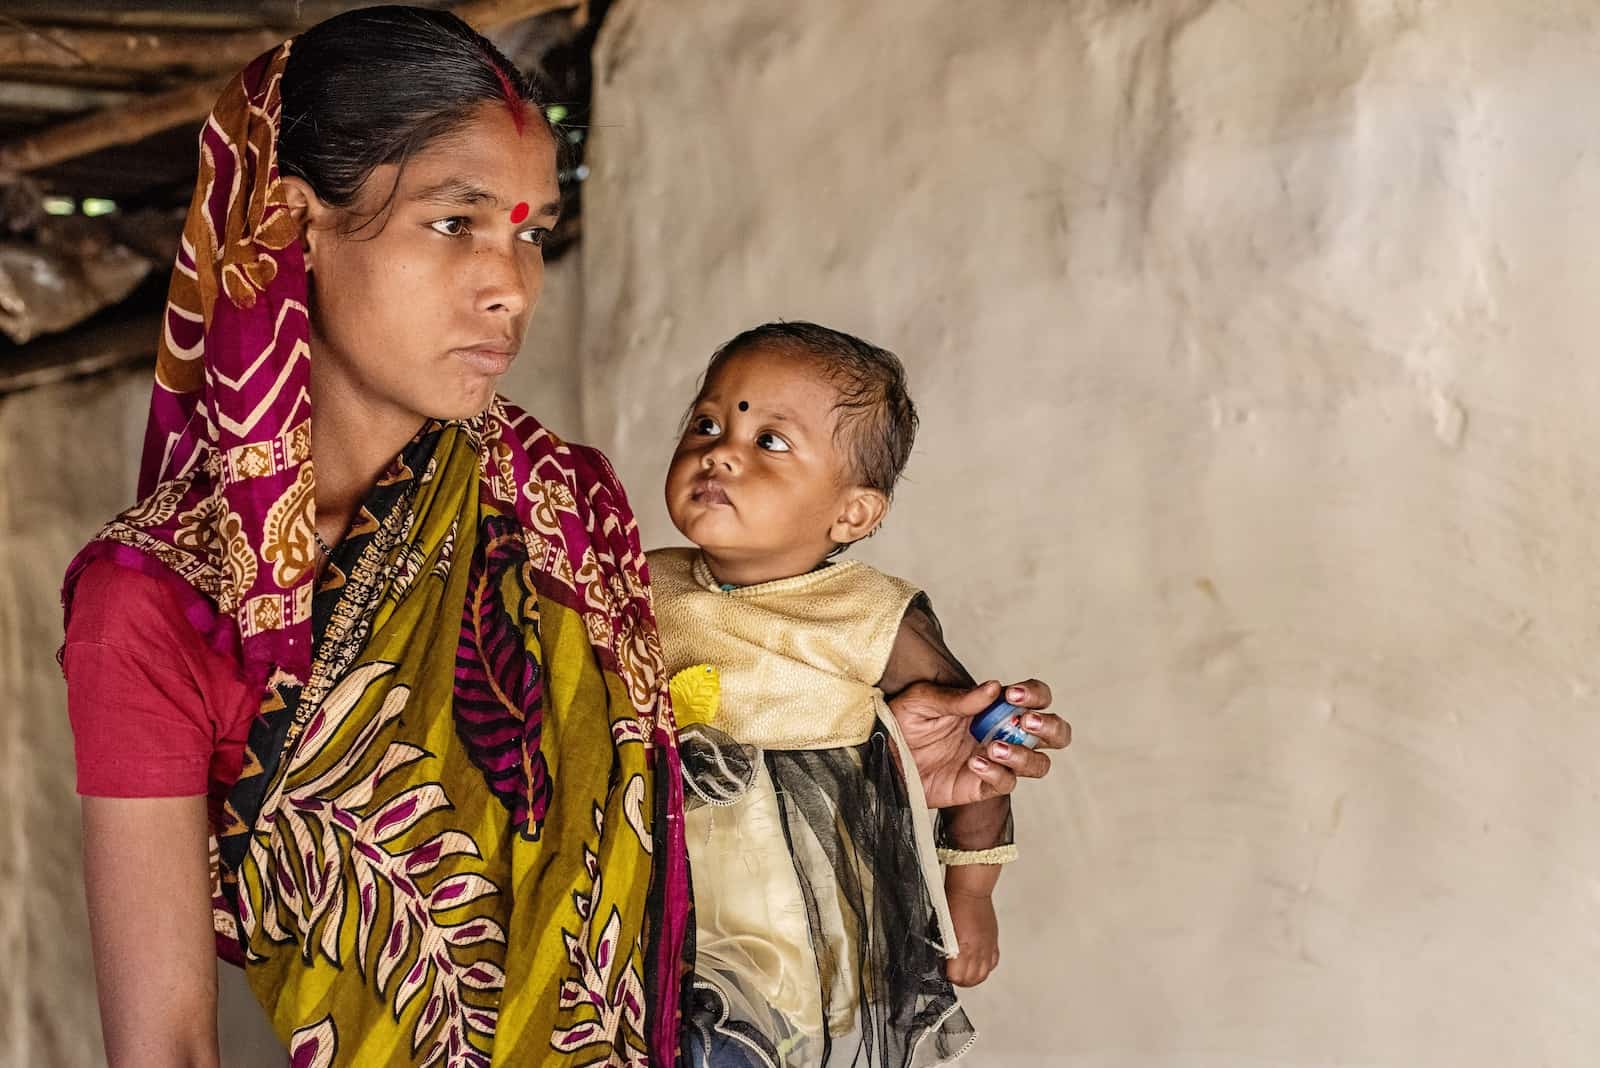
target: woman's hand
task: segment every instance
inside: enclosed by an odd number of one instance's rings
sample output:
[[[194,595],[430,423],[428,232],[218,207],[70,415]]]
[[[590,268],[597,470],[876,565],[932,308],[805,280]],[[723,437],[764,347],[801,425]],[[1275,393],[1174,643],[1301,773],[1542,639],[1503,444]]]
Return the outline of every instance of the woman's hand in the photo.
[[[104,1041],[109,1067],[213,1068],[220,1063],[217,1033],[217,977],[213,927],[206,799],[202,796],[175,798],[83,798],[85,884]]]
[[[991,681],[965,691],[922,682],[911,685],[889,702],[919,771],[928,806],[938,808],[968,804],[1013,791],[1019,778],[1041,778],[1049,772],[1051,761],[1047,753],[993,741],[983,753],[969,731],[970,720],[1001,696],[1001,684]],[[1036,679],[1006,687],[1006,701],[1027,711],[1022,726],[1040,739],[1040,749],[1064,749],[1071,741],[1071,727],[1064,719],[1044,711],[1051,703],[1050,687]]]

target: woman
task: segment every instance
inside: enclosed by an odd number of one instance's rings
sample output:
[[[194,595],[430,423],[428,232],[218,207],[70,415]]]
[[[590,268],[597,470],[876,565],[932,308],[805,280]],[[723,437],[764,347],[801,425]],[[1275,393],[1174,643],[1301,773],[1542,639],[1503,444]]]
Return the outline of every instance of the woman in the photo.
[[[65,670],[77,743],[89,907],[108,1056],[113,1064],[217,1064],[214,951],[239,962],[296,1064],[672,1063],[689,915],[676,744],[634,521],[608,462],[594,450],[565,444],[493,393],[520,344],[543,280],[540,244],[557,217],[556,144],[531,85],[486,41],[447,13],[376,7],[334,18],[251,64],[225,91],[203,132],[201,171],[172,282],[137,505],[107,525],[67,572]],[[1035,753],[986,764],[966,760],[957,717],[986,696],[908,693],[902,711],[935,799],[968,800],[1044,770]],[[1032,707],[1049,703],[1044,687],[1025,683]],[[1065,745],[1065,724],[1051,716],[1046,735]]]

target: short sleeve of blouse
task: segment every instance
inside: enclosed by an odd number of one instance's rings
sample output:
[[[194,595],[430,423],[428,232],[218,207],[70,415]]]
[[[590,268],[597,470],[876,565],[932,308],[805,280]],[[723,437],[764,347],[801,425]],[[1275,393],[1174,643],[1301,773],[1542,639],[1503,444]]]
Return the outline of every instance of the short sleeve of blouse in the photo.
[[[160,579],[104,560],[87,566],[76,583],[63,656],[70,719],[74,737],[79,794],[88,796],[159,797],[207,794],[210,768],[221,737],[237,724],[220,722],[234,714],[242,689],[230,660],[211,650],[187,622],[174,592]]]

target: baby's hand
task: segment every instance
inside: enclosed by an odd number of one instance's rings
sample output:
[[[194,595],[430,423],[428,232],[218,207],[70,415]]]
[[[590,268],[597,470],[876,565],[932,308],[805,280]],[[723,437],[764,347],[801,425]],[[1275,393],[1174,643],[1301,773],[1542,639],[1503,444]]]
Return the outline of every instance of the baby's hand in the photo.
[[[990,894],[954,890],[947,888],[947,898],[959,949],[959,955],[946,961],[946,974],[953,985],[960,987],[976,986],[987,978],[999,963],[998,922]]]

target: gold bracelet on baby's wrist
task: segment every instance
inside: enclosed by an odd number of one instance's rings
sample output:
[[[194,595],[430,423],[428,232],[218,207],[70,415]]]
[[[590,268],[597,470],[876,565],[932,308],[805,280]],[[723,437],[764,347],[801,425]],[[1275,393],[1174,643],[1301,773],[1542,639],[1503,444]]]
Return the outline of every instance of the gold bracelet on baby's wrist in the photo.
[[[1018,849],[1013,843],[982,850],[960,850],[941,847],[937,849],[937,856],[941,864],[952,866],[983,864],[1006,864],[1018,858]]]

